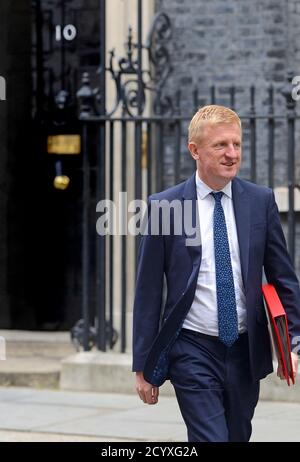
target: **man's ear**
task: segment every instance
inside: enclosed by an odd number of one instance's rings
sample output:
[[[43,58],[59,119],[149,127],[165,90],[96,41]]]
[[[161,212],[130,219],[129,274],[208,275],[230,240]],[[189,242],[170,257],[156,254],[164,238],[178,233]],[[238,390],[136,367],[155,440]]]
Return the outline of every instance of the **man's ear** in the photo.
[[[199,159],[199,155],[197,146],[195,142],[189,142],[188,144],[188,148],[194,160],[198,160]]]

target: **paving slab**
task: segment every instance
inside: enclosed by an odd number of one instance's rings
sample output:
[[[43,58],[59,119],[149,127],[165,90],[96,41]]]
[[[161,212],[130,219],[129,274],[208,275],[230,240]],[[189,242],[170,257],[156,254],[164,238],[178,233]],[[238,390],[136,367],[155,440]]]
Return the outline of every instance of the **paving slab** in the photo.
[[[158,421],[154,423],[146,420],[142,422],[128,421],[125,417],[114,420],[100,416],[80,419],[80,429],[75,422],[68,422],[51,426],[41,427],[38,429],[50,433],[56,433],[78,435],[100,436],[109,440],[116,437],[120,440],[125,441],[186,441],[186,432],[182,423],[165,424]]]
[[[154,406],[148,406],[141,402],[137,396],[111,393],[79,392],[73,392],[0,387],[0,441],[124,441],[158,441],[186,442],[186,430],[175,397],[160,396],[160,402]],[[300,442],[300,403],[294,403],[269,401],[260,401],[257,407],[253,421],[253,433],[251,441],[291,441]]]
[[[65,407],[50,405],[52,406],[42,406],[29,403],[27,404],[19,402],[17,404],[11,403],[0,403],[0,428],[3,429],[30,430],[37,430],[43,426],[57,423],[63,423],[84,417],[90,417],[98,413],[97,412],[90,409],[72,407]],[[105,415],[105,410],[103,410],[101,414]]]
[[[78,435],[51,434],[47,433],[39,433],[19,431],[0,431],[0,442],[94,442],[120,442],[120,440],[114,438],[110,439],[97,437],[90,437]]]
[[[253,421],[253,432],[251,441],[260,442],[300,442],[300,404],[296,403],[276,402],[272,402],[260,401],[255,412],[255,417]]]
[[[106,409],[106,408],[115,410],[126,409],[131,409],[135,407],[140,407],[140,399],[135,395],[127,395],[112,393],[107,393],[103,394],[94,392],[68,392],[56,390],[34,390],[34,393],[30,393],[26,394],[26,389],[21,389],[23,393],[22,402],[45,405],[61,405],[65,406],[90,408],[95,409],[99,408]],[[7,396],[6,391],[0,389],[0,399],[9,397],[10,395]],[[11,395],[15,397],[16,393]]]

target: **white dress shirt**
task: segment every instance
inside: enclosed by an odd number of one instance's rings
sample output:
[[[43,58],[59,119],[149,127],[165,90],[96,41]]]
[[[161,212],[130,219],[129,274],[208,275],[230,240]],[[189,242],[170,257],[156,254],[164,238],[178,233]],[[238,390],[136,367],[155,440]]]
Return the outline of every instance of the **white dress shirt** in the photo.
[[[198,276],[197,285],[194,300],[183,324],[183,327],[189,329],[214,336],[218,336],[218,314],[216,288],[215,259],[214,250],[213,225],[213,216],[215,200],[211,194],[212,190],[201,180],[196,172],[196,182],[198,209],[200,220],[200,226],[202,246],[202,258]],[[239,333],[246,331],[247,327],[245,296],[242,278],[241,269],[239,248],[233,204],[232,195],[232,182],[229,182],[222,190],[224,193],[221,200],[225,217],[228,236],[231,259],[235,290]]]

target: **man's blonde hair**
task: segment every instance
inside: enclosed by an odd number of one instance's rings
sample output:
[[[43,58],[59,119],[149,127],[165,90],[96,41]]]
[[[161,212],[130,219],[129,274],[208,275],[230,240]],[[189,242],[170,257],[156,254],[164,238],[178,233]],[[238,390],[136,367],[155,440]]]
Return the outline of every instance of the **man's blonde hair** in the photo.
[[[201,140],[201,136],[204,126],[208,124],[231,123],[236,123],[241,129],[241,121],[238,115],[232,110],[224,106],[214,105],[208,105],[199,109],[193,117],[189,125],[188,134],[188,142],[198,142]]]

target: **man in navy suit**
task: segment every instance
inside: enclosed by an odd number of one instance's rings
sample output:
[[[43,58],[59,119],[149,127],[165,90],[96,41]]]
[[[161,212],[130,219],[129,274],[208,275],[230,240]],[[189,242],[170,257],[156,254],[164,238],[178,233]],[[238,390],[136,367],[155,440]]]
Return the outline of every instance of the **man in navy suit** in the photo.
[[[288,254],[277,208],[272,190],[237,178],[241,160],[241,122],[237,114],[226,107],[211,105],[201,109],[194,115],[189,127],[189,150],[197,166],[195,174],[183,183],[149,197],[147,220],[147,227],[140,244],[133,321],[133,369],[136,373],[136,389],[143,403],[154,404],[158,402],[159,387],[168,378],[174,387],[179,407],[186,425],[189,441],[249,441],[251,434],[251,422],[259,395],[259,381],[273,370],[269,336],[261,289],[263,270],[269,283],[274,285],[287,312],[290,337],[300,336],[300,295],[299,284]],[[164,276],[166,280],[167,291],[166,304],[162,306]],[[292,353],[294,376],[297,370],[297,353]],[[161,224],[168,212],[169,226]],[[163,208],[160,204],[175,204],[175,207]],[[283,379],[282,371],[279,366],[277,373]]]

